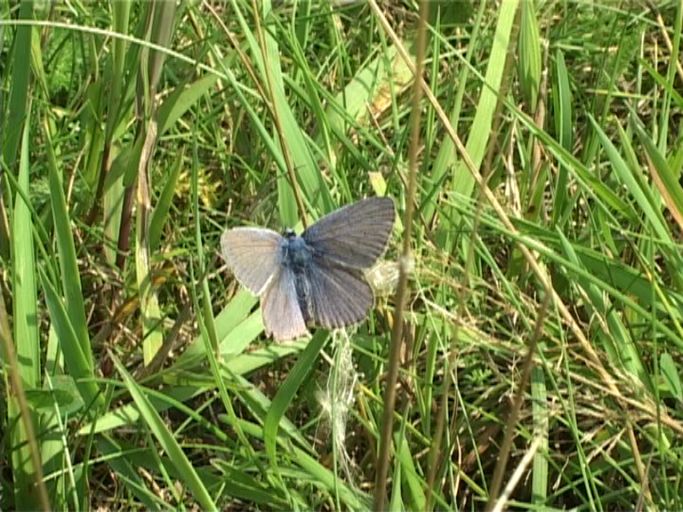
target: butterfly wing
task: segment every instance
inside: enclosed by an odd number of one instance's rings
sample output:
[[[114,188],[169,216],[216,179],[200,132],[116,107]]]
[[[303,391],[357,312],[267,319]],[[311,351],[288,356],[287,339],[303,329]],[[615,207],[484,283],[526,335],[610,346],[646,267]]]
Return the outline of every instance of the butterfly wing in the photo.
[[[289,267],[281,266],[264,293],[261,302],[262,316],[267,336],[272,334],[276,341],[282,341],[291,340],[306,335],[308,331],[297,298],[295,276]]]
[[[223,257],[239,282],[255,294],[260,295],[265,291],[270,281],[280,269],[281,263],[281,254],[280,249],[283,238],[277,233],[268,229],[245,227],[239,227],[225,231],[221,237],[221,248]]]
[[[325,216],[307,229],[302,235],[307,244],[326,259],[334,261],[341,265],[358,269],[371,267],[384,252],[394,223],[395,213],[393,199],[386,197],[372,197],[344,207]]]
[[[307,271],[307,277],[309,281],[313,317],[316,324],[329,329],[339,328],[354,324],[363,320],[372,306],[374,298],[372,290],[363,277],[361,271],[332,263],[323,261],[311,263]]]

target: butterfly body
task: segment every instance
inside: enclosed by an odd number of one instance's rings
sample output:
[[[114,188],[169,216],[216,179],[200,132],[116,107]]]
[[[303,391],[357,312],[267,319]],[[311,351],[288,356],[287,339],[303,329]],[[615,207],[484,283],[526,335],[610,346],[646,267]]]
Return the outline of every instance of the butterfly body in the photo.
[[[281,247],[282,255],[282,262],[283,266],[290,268],[295,280],[294,284],[297,298],[297,302],[301,311],[304,321],[307,325],[311,323],[314,315],[313,306],[311,299],[310,272],[309,270],[312,263],[314,250],[306,244],[305,240],[300,236],[296,235],[292,230],[286,230],[283,238],[283,242]]]
[[[385,250],[395,217],[393,201],[389,198],[369,198],[347,206],[325,216],[298,236],[291,230],[287,230],[281,235],[271,230],[259,228],[236,228],[226,231],[221,238],[223,256],[240,283],[261,297],[262,314],[266,333],[279,341],[297,338],[308,333],[307,326],[318,325],[330,329],[340,328],[362,321],[372,306],[375,297],[362,272],[373,265]]]

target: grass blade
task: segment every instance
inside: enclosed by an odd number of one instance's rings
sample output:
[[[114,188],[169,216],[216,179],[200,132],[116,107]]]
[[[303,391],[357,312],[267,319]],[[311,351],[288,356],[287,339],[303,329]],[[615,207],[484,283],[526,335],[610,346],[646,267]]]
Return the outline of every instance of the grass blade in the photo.
[[[26,391],[40,387],[41,361],[38,322],[35,252],[33,241],[34,228],[31,213],[31,208],[25,201],[30,199],[29,160],[29,123],[21,123],[24,129],[21,147],[21,153],[12,221],[13,298],[14,302],[13,320],[16,360],[7,363],[18,365],[15,369]],[[40,502],[46,499],[45,490],[42,486],[42,463],[39,458],[39,448],[33,430],[26,424],[37,424],[39,416],[32,409],[28,418],[22,416],[30,411],[22,411],[16,397],[11,394],[8,398],[8,423],[14,427],[10,430],[12,471],[14,478],[14,498],[17,509],[35,509],[46,506],[48,501]],[[42,492],[36,493],[34,487],[37,478]]]
[[[145,394],[117,359],[112,355],[113,361],[127,388],[139,410],[142,418],[148,426],[176,469],[179,475],[182,475],[184,483],[186,483],[200,506],[203,510],[212,511],[218,510],[211,496],[191,463],[174,437],[173,433],[169,431],[165,424]]]

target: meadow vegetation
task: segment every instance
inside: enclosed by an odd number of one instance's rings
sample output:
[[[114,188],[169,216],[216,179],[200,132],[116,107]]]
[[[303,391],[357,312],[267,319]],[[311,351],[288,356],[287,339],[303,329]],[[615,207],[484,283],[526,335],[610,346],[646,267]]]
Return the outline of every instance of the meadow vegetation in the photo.
[[[4,399],[0,401],[0,509],[372,510],[547,509],[683,509],[683,249],[682,2],[484,1],[262,1],[39,2],[0,0],[0,334]],[[242,225],[300,229],[342,205],[373,195],[393,197],[399,215],[385,259],[372,273],[377,302],[368,320],[343,332],[313,329],[311,338],[277,345],[265,337],[257,298],[239,287],[219,256],[219,237],[226,228]],[[392,426],[380,441],[386,411]]]

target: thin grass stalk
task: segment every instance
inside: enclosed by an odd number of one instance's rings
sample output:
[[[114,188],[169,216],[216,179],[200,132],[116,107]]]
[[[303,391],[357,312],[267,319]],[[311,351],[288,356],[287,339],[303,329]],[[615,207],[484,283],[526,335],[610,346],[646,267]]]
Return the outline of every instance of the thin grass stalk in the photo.
[[[528,194],[531,198],[535,197],[537,189],[541,186],[539,182],[545,159],[543,157],[543,146],[540,140],[534,136],[532,140],[531,160],[530,165],[532,173],[531,183]],[[535,105],[534,121],[540,130],[544,129],[546,118],[546,108],[548,88],[548,72],[547,63],[548,53],[546,50],[541,80],[537,105]],[[565,183],[559,193],[564,193],[566,185]]]
[[[496,505],[507,463],[512,445],[512,441],[516,432],[515,428],[524,399],[525,390],[533,365],[533,361],[540,336],[543,331],[544,323],[551,300],[551,295],[546,293],[538,314],[533,334],[529,341],[527,353],[522,368],[522,375],[516,391],[507,421],[504,435],[490,487],[489,494],[489,500],[486,507],[486,512],[491,512]]]
[[[653,11],[656,10],[656,19],[658,27],[660,31],[660,35],[664,41],[669,52],[676,55],[678,52],[674,52],[672,41],[669,35],[669,31],[662,17],[661,13],[657,8],[657,6],[653,3],[649,5]],[[679,75],[679,80],[683,80],[683,65],[679,59],[672,59],[676,67],[677,74]],[[680,38],[680,31],[675,29],[674,34]],[[679,20],[681,13],[679,8],[679,11],[677,21]]]
[[[408,181],[405,203],[403,244],[402,253],[399,259],[399,277],[396,295],[396,308],[393,321],[391,342],[389,356],[383,414],[377,465],[374,499],[374,510],[381,511],[385,509],[386,493],[386,484],[391,453],[391,445],[396,395],[396,386],[400,362],[400,351],[403,335],[403,311],[406,305],[409,290],[408,283],[408,271],[410,266],[412,230],[417,182],[417,175],[420,134],[422,88],[421,84],[426,44],[426,35],[429,6],[427,0],[421,0],[417,36],[416,61],[411,115]],[[375,0],[369,0],[374,10],[379,10]]]
[[[219,14],[215,10],[213,6],[208,2],[204,2],[203,5],[212,15],[217,24],[221,27],[226,36],[248,75],[251,79],[253,85],[257,90],[261,98],[267,98],[266,92],[263,90],[262,85],[252,65],[244,51],[243,51],[239,41],[235,37],[233,33],[229,29]],[[272,106],[266,102],[265,107],[272,113]]]
[[[0,28],[7,25],[18,26],[25,26],[46,27],[101,36],[103,39],[110,38],[115,38],[123,40],[131,44],[136,44],[146,46],[151,50],[155,50],[165,54],[180,62],[196,67],[197,70],[215,75],[222,79],[228,78],[225,74],[212,67],[182,53],[174,50],[163,45],[145,40],[137,37],[119,33],[109,30],[91,26],[79,25],[65,22],[41,20],[20,20],[22,19],[8,20],[0,19]]]
[[[455,367],[457,351],[452,348],[451,355],[447,360],[447,366],[444,373],[445,377],[445,383],[435,423],[436,427],[432,437],[433,441],[430,450],[428,459],[429,463],[429,469],[427,479],[427,498],[425,510],[431,510],[434,497],[436,475],[440,473],[440,470],[443,460],[447,458],[445,455],[440,457],[443,434],[445,427],[446,412],[448,408],[450,389],[453,379],[451,379],[451,368]],[[453,328],[453,340],[455,345],[459,337],[460,324],[455,322]],[[464,299],[461,295],[465,292],[461,290],[458,294],[458,309],[462,311],[464,308]],[[476,231],[472,230],[473,236]]]
[[[24,388],[19,374],[18,363],[7,315],[3,294],[0,292],[0,342],[5,353],[5,357],[8,363],[7,368],[11,385],[11,390],[19,407],[22,424],[25,432],[31,459],[34,469],[35,482],[38,494],[38,500],[43,511],[50,511],[51,508],[44,480],[39,448],[37,442],[31,414],[28,405]]]
[[[449,403],[450,387],[458,378],[452,378],[452,368],[455,369],[458,353],[457,349],[460,332],[460,322],[454,322],[453,329],[452,346],[444,373],[445,381],[435,425],[434,441],[430,447],[428,476],[427,481],[427,503],[426,510],[431,510],[437,476],[441,473],[444,461],[449,460],[451,449],[450,445],[446,451],[442,451],[443,434],[445,429],[446,419]],[[471,269],[474,263],[476,240],[484,205],[482,189],[478,189],[476,206],[477,205],[473,220],[471,233],[464,269]],[[497,147],[493,142],[488,148],[483,164],[484,175],[483,179],[486,184],[491,175],[491,164]],[[496,140],[503,117],[500,114],[503,107],[502,103],[498,101],[491,129],[491,141]],[[457,306],[461,318],[466,317],[466,285],[456,288]],[[507,58],[505,64],[506,68],[503,72],[503,80],[501,84],[501,93],[509,88],[512,75],[511,71],[513,59]],[[451,435],[450,439],[454,439],[457,426],[455,414],[451,420]],[[516,40],[516,34],[512,34],[510,40]]]
[[[563,320],[579,343],[612,395],[616,398],[626,412],[626,399],[619,390],[612,376],[605,368],[597,353],[566,305],[553,286],[550,277],[527,246],[529,238],[519,232],[492,191],[486,184],[471,159],[465,147],[449,121],[448,116],[427,84],[423,81],[421,77],[417,76],[423,91],[433,107],[447,134],[453,141],[466,167],[475,179],[476,185],[482,189],[487,202],[494,211],[506,229],[517,242],[517,246],[534,274],[541,284],[545,292],[552,295],[553,305],[559,312]],[[414,72],[415,68],[404,46],[375,2],[368,3],[377,16],[383,28],[396,47],[401,57]],[[645,482],[644,468],[632,426],[627,424],[628,435],[632,452],[636,462],[636,467],[640,481]],[[654,418],[658,415],[653,408],[649,412]]]
[[[274,90],[270,74],[265,63],[259,66],[259,62],[263,62],[267,55],[267,45],[263,38],[262,30],[259,30],[259,49],[262,59],[256,63],[260,69],[265,67],[266,79],[260,80],[251,62],[243,50],[240,43],[228,28],[210,3],[204,2],[204,6],[213,16],[216,22],[222,29],[239,59],[247,74],[251,79],[253,85],[258,92],[258,97],[263,98],[263,104],[274,122],[282,150],[283,164],[278,163],[278,169],[283,167],[287,169],[288,178],[294,192],[294,200],[302,222],[306,225],[306,213],[301,198],[301,190],[298,182],[295,178],[293,172],[294,166],[288,147],[284,145],[283,132],[280,114],[275,112],[275,105]],[[226,77],[227,81],[233,85],[238,95],[240,94],[239,89],[236,84],[236,78],[232,77]],[[237,6],[233,6],[243,26],[244,24],[241,14],[237,10]],[[268,93],[264,88],[262,82],[266,81],[268,85]]]
[[[108,115],[107,119],[97,187],[90,211],[85,220],[86,225],[92,225],[97,215],[101,198],[104,192],[104,187],[112,162],[110,157],[113,140],[113,133],[118,119],[121,100],[122,80],[125,61],[126,41],[120,38],[114,38],[112,54],[112,78],[111,89],[108,99],[107,111]],[[128,29],[132,1],[119,1],[112,4],[112,13],[114,28],[117,33],[122,33]]]
[[[2,188],[2,183],[0,183],[0,256],[4,256],[9,253],[9,231],[10,233],[9,224],[9,218],[7,214],[7,206],[6,206]],[[0,180],[2,177],[2,169],[0,169]]]
[[[533,360],[543,328],[544,323],[550,303],[550,294],[546,293],[542,304],[539,309],[535,328],[528,346],[527,354],[522,367],[522,374],[507,421],[503,440],[495,468],[489,492],[489,499],[486,509],[490,512],[501,505],[499,497],[502,484],[502,479],[506,469],[516,425],[524,398],[524,394],[533,368]],[[535,110],[534,120],[539,127],[543,127],[545,116],[545,97],[547,73],[543,73],[542,83],[539,89],[537,105],[529,105],[529,110]],[[534,188],[541,170],[541,145],[539,140],[534,138],[532,149],[531,169],[532,173],[532,184],[530,188]],[[520,29],[520,18],[522,11],[518,10],[511,40],[516,40]],[[478,222],[482,211],[482,191],[480,189],[476,223]],[[513,59],[507,58],[506,67],[511,67]],[[503,103],[499,101],[498,108],[502,107]],[[506,91],[501,89],[501,97]],[[505,90],[509,84],[507,79]],[[504,75],[511,76],[511,72]],[[492,150],[488,155],[492,157]]]
[[[531,463],[536,454],[541,447],[542,438],[538,437],[535,437],[519,464],[515,469],[506,487],[498,500],[492,507],[491,512],[501,512],[507,510],[505,506],[510,497],[511,493],[519,482],[524,476],[528,467]]]
[[[518,386],[504,434],[503,445],[496,462],[493,479],[489,493],[489,500],[487,506],[489,510],[496,505],[502,483],[502,479],[509,455],[509,451],[523,399],[526,386],[532,367],[533,357],[536,352],[537,342],[541,332],[549,304],[548,293],[540,309],[532,339],[529,343],[527,356],[524,362],[522,371],[523,375]],[[532,150],[531,168],[532,172],[532,185],[528,188],[532,189],[537,180],[541,165],[540,159],[541,155],[540,142],[534,138]],[[508,48],[508,57],[505,64],[506,68],[499,96],[504,97],[510,85],[514,59],[510,57],[510,48]],[[545,112],[543,99],[538,92],[536,104],[529,103],[528,107],[530,111],[535,112],[535,120],[542,127]],[[522,12],[525,6],[517,11],[510,39],[510,45],[515,44],[519,37]],[[491,175],[490,168],[495,146],[491,145],[488,152],[483,177],[485,184]],[[483,190],[479,189],[474,233],[476,233],[483,209]],[[497,133],[504,102],[498,101],[494,118],[496,125],[493,131]],[[468,255],[473,258],[473,247]]]
[[[444,461],[449,460],[451,449],[450,445],[446,451],[442,451],[442,443],[449,401],[450,387],[458,378],[451,378],[451,368],[455,369],[458,352],[456,348],[458,344],[460,332],[460,322],[454,322],[453,329],[452,346],[444,373],[445,381],[435,425],[434,441],[430,448],[429,461],[429,469],[427,483],[427,503],[426,510],[431,510],[436,478],[440,474]],[[477,205],[473,220],[471,234],[464,269],[471,269],[474,263],[476,240],[484,205],[482,189],[478,189],[476,206]],[[483,179],[486,184],[491,175],[491,163],[498,147],[492,143],[488,148],[483,164],[484,175]],[[491,130],[491,140],[495,140],[499,132],[503,117],[501,113],[503,103],[497,103]],[[457,306],[461,318],[466,317],[466,285],[456,288]],[[501,95],[509,88],[512,74],[510,71],[512,67],[513,59],[507,58],[505,64],[506,68],[503,73],[503,80],[501,84]],[[455,414],[451,420],[451,439],[455,438],[457,425]],[[516,40],[516,34],[512,34],[510,40]]]
[[[268,54],[265,41],[263,37],[263,28],[261,25],[258,6],[255,0],[252,0],[252,7],[254,14],[254,19],[256,26],[256,31],[264,65],[263,65],[266,81],[267,102],[269,103],[273,121],[287,169],[289,179],[293,192],[299,213],[304,229],[307,227],[307,220],[306,211],[302,201],[300,188],[294,171],[294,167],[288,145],[284,135],[280,116],[275,99],[275,89],[270,71],[270,67],[267,62]]]
[[[202,273],[195,278],[194,271],[194,265],[189,265],[191,282],[198,285],[191,288],[191,303],[197,312],[196,321],[200,331],[200,336],[206,346],[206,357],[209,363],[209,367],[216,378],[218,393],[223,403],[230,422],[241,445],[264,478],[268,478],[268,469],[257,455],[256,451],[246,435],[239,425],[238,416],[233,406],[234,396],[230,395],[225,381],[221,375],[221,365],[224,361],[220,352],[220,345],[210,301],[211,294],[208,287],[207,276],[212,268],[214,268],[217,255],[214,255],[214,261],[208,266],[204,258],[204,251],[202,242],[201,219],[199,203],[199,158],[197,152],[197,142],[195,137],[193,147],[191,193],[194,222],[195,242],[198,249],[198,266]],[[190,302],[186,309],[190,312]]]
[[[133,198],[133,191],[131,187],[129,187],[125,190],[122,208],[122,213],[118,237],[116,253],[116,266],[122,274],[130,247],[129,236],[131,225]]]

